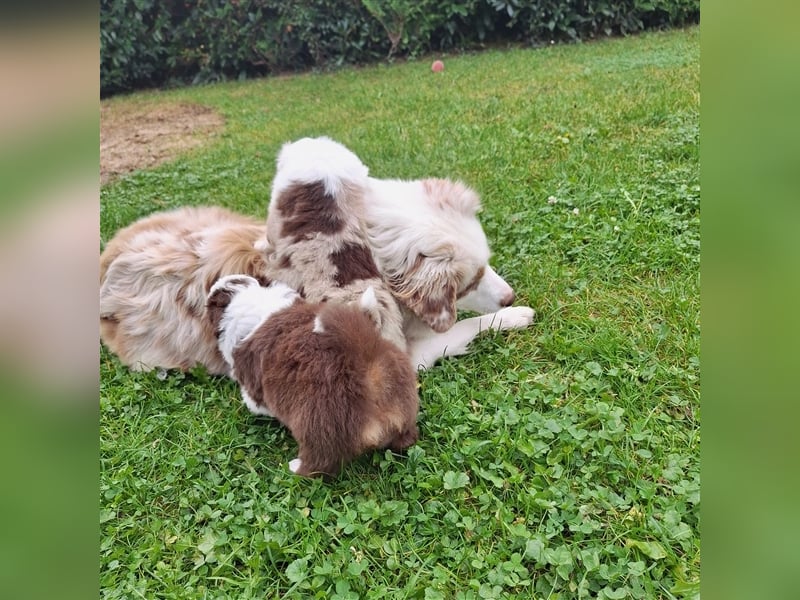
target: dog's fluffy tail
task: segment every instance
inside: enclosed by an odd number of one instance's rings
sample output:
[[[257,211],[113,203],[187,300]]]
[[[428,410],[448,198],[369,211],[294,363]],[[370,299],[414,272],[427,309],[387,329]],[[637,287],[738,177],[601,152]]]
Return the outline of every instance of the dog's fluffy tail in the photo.
[[[273,183],[272,194],[273,200],[292,184],[310,184],[322,182],[326,193],[337,198],[348,188],[365,188],[368,177],[368,169],[355,154],[341,144],[327,137],[305,138],[284,145],[278,155],[276,176]]]

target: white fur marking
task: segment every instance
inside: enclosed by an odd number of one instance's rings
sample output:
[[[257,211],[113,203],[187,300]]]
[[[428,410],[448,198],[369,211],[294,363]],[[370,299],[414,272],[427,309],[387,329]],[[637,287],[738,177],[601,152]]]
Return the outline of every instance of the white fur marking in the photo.
[[[241,393],[243,402],[250,411],[255,414],[270,417],[274,416],[267,408],[262,405],[256,403],[249,395],[243,387],[240,389]]]
[[[327,137],[305,138],[284,145],[278,155],[276,174],[272,189],[272,198],[274,199],[293,183],[311,184],[320,181],[324,183],[326,193],[336,197],[340,195],[346,183],[364,187],[368,176],[368,169],[352,151]]]
[[[504,280],[487,264],[484,274],[476,288],[465,296],[457,301],[458,308],[478,312],[494,312],[500,310],[503,306],[502,302],[504,298],[513,297],[513,291],[510,285]]]
[[[297,458],[290,460],[288,464],[289,468],[289,469],[292,473],[296,474],[299,470],[301,468],[302,462],[299,458]]]
[[[535,315],[535,311],[529,307],[519,306],[514,307],[506,307],[496,312],[490,326],[491,329],[503,330],[524,328],[529,326],[533,322]]]
[[[491,329],[499,330],[524,328],[530,325],[534,319],[535,313],[530,307],[508,307],[491,314],[466,319],[456,322],[452,328],[443,333],[434,333],[410,343],[410,353],[413,367],[420,369],[426,369],[432,366],[438,360],[444,357],[455,356],[466,353],[470,342],[482,332]]]
[[[317,315],[314,321],[314,325],[312,331],[315,333],[324,333],[325,331],[324,326],[321,320],[319,315]]]
[[[369,311],[370,310],[375,310],[379,308],[378,303],[374,289],[371,285],[364,292],[361,297],[360,301],[360,305],[362,309]]]

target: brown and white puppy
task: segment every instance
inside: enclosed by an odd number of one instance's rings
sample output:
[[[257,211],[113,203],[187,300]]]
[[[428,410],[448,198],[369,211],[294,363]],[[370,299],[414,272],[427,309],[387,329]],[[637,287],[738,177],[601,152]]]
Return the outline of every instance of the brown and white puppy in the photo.
[[[407,347],[401,312],[389,286],[383,280],[373,257],[369,239],[363,221],[363,201],[368,183],[368,169],[352,152],[342,145],[328,138],[304,139],[283,145],[277,159],[277,167],[268,211],[266,240],[260,246],[267,252],[269,276],[297,289],[310,302],[346,303],[356,301],[369,288],[373,289],[377,304],[374,314],[381,335],[404,351]]]
[[[218,336],[218,346],[241,389],[243,401],[253,413],[273,416],[288,427],[299,446],[298,457],[289,463],[290,471],[303,476],[337,475],[343,465],[366,451],[384,448],[400,451],[414,444],[419,436],[416,421],[419,404],[415,373],[404,352],[380,336],[370,316],[378,306],[371,287],[365,291],[356,304],[306,303],[295,290],[278,281],[265,287],[252,277],[236,274],[222,278],[211,287],[207,303],[207,319]]]

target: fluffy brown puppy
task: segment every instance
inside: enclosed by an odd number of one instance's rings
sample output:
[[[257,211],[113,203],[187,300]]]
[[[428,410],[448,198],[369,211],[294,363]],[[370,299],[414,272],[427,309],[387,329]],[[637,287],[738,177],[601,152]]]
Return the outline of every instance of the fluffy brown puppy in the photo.
[[[288,427],[299,446],[298,457],[289,463],[290,471],[303,476],[337,475],[343,465],[366,451],[383,448],[400,451],[415,443],[418,437],[416,418],[419,404],[415,374],[406,354],[382,337],[370,316],[378,305],[373,290],[368,287],[357,304],[305,303],[295,290],[277,281],[263,288],[256,279],[245,275],[231,275],[220,279],[210,290],[207,303],[207,316],[218,337],[218,346],[241,389],[243,400],[251,412],[273,416]]]

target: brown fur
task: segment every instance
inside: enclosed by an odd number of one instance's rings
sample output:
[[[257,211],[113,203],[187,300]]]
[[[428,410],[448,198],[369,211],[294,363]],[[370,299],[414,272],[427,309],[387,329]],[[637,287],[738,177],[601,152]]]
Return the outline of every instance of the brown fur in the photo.
[[[298,474],[308,476],[337,474],[343,465],[368,450],[384,448],[400,451],[415,443],[418,437],[416,422],[418,399],[415,374],[404,353],[378,335],[373,323],[355,306],[298,303],[272,316],[234,351],[234,376],[253,401],[264,406],[282,423],[287,426],[298,443],[301,466]],[[323,324],[324,333],[311,333],[317,314]]]
[[[479,286],[481,280],[484,275],[485,271],[485,267],[481,266],[477,271],[475,275],[471,281],[462,289],[457,293],[457,299],[462,298],[474,290]]]
[[[345,226],[345,221],[337,205],[336,198],[326,193],[322,182],[308,184],[295,184],[291,186],[280,195],[277,202],[277,207],[283,215],[280,231],[280,237],[289,238],[294,242],[311,239],[317,234],[321,234],[330,236],[340,232]]]
[[[448,249],[440,250],[433,256],[423,256],[419,255],[411,267],[400,276],[389,280],[392,291],[401,304],[416,315],[435,331],[440,333],[448,330],[455,323],[457,314],[456,305],[459,291],[457,287],[462,280],[457,267],[453,267],[452,252]]]
[[[406,351],[406,340],[402,330],[403,317],[388,285],[383,281],[371,252],[364,227],[358,216],[363,211],[361,207],[363,191],[355,182],[347,182],[336,197],[328,193],[321,182],[309,183],[294,183],[275,193],[269,208],[267,222],[270,273],[276,279],[285,282],[296,289],[302,288],[305,297],[312,302],[328,301],[342,304],[356,301],[368,286],[373,288],[381,308],[373,315],[382,336],[402,349]]]
[[[235,292],[231,289],[226,288],[222,288],[215,291],[215,293],[208,296],[206,307],[206,318],[211,325],[216,336],[218,337],[222,318]],[[244,276],[240,278],[233,278],[228,281],[232,284],[247,285],[247,280]],[[259,284],[264,287],[268,286],[270,282],[262,279]]]
[[[358,280],[375,279],[380,279],[380,274],[368,246],[350,242],[344,244],[341,248],[330,254],[329,259],[336,268],[334,279],[338,287],[345,287]]]

